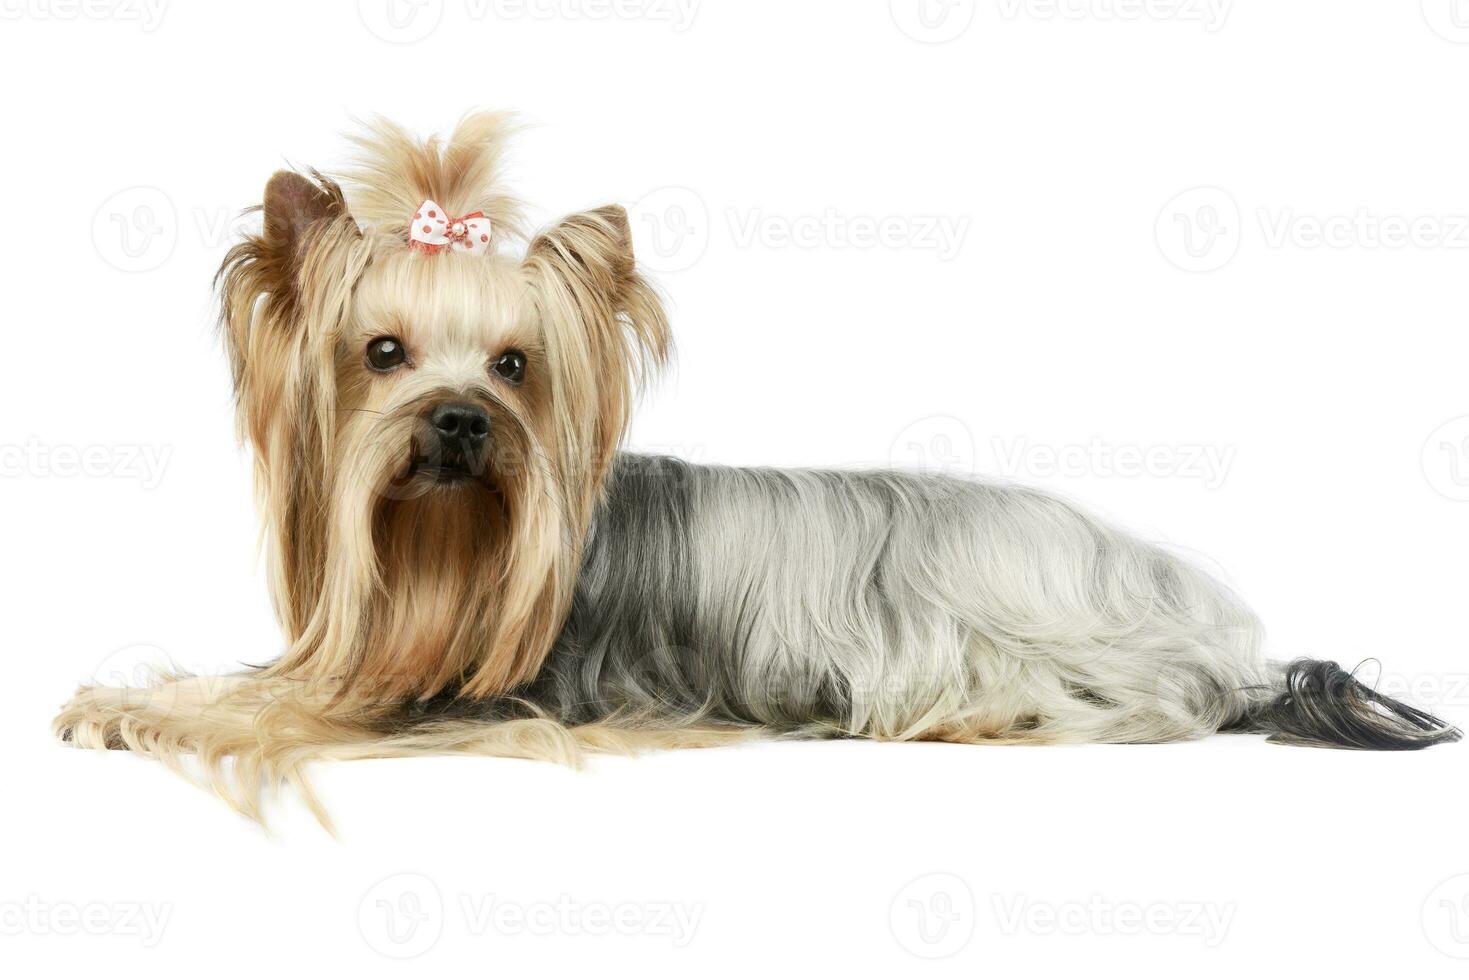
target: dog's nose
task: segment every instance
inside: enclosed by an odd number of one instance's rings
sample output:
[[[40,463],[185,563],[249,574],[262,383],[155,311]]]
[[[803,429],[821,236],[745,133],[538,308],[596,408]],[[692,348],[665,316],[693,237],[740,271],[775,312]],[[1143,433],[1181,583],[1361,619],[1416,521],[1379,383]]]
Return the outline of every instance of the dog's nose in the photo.
[[[446,402],[435,407],[430,418],[431,423],[442,439],[466,442],[474,447],[483,443],[491,432],[491,422],[488,414],[477,406],[460,402]]]

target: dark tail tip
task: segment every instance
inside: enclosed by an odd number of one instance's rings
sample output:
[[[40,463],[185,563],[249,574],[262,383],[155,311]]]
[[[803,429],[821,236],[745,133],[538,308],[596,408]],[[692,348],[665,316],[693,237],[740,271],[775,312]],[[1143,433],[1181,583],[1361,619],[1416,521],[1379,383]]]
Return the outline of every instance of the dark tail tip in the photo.
[[[1412,750],[1459,740],[1461,731],[1439,718],[1370,689],[1335,662],[1297,659],[1285,668],[1283,693],[1251,710],[1245,722],[1251,730],[1269,733],[1269,741],[1292,744],[1376,750]]]

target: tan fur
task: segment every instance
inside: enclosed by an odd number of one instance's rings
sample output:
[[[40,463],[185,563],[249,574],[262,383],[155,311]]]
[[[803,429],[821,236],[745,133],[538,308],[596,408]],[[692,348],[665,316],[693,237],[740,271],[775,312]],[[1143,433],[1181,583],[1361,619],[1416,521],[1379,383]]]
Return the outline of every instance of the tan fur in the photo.
[[[211,786],[243,812],[258,818],[261,786],[291,782],[325,819],[304,780],[308,760],[458,751],[575,761],[583,750],[622,751],[659,739],[691,744],[732,734],[687,732],[660,734],[565,729],[544,718],[490,725],[445,722],[429,735],[395,735],[392,720],[408,702],[450,690],[472,698],[506,693],[535,675],[564,621],[588,524],[641,383],[669,354],[668,325],[657,296],[635,270],[626,213],[614,206],[574,216],[530,241],[523,260],[510,257],[505,246],[519,237],[520,206],[498,185],[509,119],[487,112],[465,118],[447,140],[419,141],[381,120],[353,139],[362,154],[342,186],[318,173],[278,172],[266,186],[261,229],[230,250],[220,271],[223,333],[236,389],[239,434],[254,452],[274,605],[285,635],[285,655],[267,668],[227,678],[165,678],[148,690],[83,688],[56,720],[57,731],[80,747],[127,747],[183,768],[182,757],[195,754]],[[494,419],[495,454],[483,485],[447,491],[406,475],[431,405],[448,397],[473,400]],[[492,255],[422,254],[406,247],[408,221],[425,198],[456,214],[482,209],[495,228]],[[366,343],[384,334],[402,338],[412,369],[378,375],[363,361]],[[512,388],[488,371],[493,358],[509,348],[525,351],[531,364],[524,385]]]
[[[452,754],[481,755],[552,762],[572,767],[582,766],[588,753],[634,755],[648,750],[717,747],[760,738],[760,730],[701,726],[673,729],[601,724],[567,727],[549,718],[534,717],[491,724],[448,720],[417,727],[410,734],[386,734],[375,728],[376,714],[363,705],[359,717],[344,709],[335,691],[262,676],[174,677],[163,675],[149,688],[84,687],[54,722],[76,746],[95,749],[124,749],[147,754],[219,796],[240,813],[263,824],[262,796],[290,785],[326,829],[335,833],[330,817],[312,789],[306,769],[308,762]]]

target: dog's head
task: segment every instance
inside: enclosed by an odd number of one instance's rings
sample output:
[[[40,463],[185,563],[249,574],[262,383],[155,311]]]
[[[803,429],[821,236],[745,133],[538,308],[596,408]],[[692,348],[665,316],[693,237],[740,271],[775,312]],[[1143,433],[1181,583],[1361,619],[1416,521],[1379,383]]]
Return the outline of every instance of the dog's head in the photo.
[[[500,114],[468,116],[447,140],[419,141],[383,122],[356,140],[363,156],[342,186],[318,173],[277,172],[266,185],[262,228],[232,249],[221,271],[225,334],[234,376],[242,437],[252,444],[270,535],[274,597],[292,648],[276,667],[385,696],[426,696],[450,687],[475,696],[505,691],[534,675],[564,617],[588,522],[641,381],[665,358],[670,340],[658,297],[635,269],[626,214],[615,205],[572,216],[535,237],[518,256],[518,208],[499,186],[499,163],[508,124]]]

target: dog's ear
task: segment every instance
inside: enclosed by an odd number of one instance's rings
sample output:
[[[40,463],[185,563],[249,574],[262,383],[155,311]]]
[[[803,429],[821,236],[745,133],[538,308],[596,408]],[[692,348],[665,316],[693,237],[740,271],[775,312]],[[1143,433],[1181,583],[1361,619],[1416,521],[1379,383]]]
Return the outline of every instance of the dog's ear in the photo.
[[[257,476],[266,498],[273,533],[281,543],[274,571],[286,598],[280,614],[293,636],[304,626],[325,559],[323,536],[314,515],[325,513],[326,466],[334,421],[334,342],[339,325],[344,321],[354,284],[368,261],[368,245],[349,213],[339,185],[319,175],[280,171],[268,181],[264,197],[262,226],[230,249],[216,279],[221,291],[221,322],[235,386],[239,432],[254,447]]]
[[[237,385],[251,341],[250,328],[256,317],[256,303],[262,294],[266,297],[263,321],[279,331],[296,326],[303,288],[302,273],[314,243],[333,245],[362,237],[349,213],[340,186],[313,170],[310,177],[293,171],[279,171],[267,182],[263,203],[255,209],[264,213],[260,233],[247,235],[227,253],[215,280],[221,290],[223,322]]]
[[[611,330],[610,335],[588,337],[595,344],[630,345],[627,352],[639,358],[638,367],[654,367],[668,356],[671,341],[666,317],[653,287],[637,272],[627,213],[621,206],[610,205],[567,217],[531,241],[526,263],[543,278],[550,276],[564,288],[584,316],[586,330]]]
[[[581,281],[586,288],[606,299],[613,299],[633,274],[635,266],[629,225],[626,211],[618,205],[610,205],[570,216],[534,239],[529,250],[530,258],[543,258],[563,274]]]
[[[537,301],[546,343],[563,452],[579,454],[579,465],[591,467],[593,493],[625,430],[639,386],[670,356],[671,339],[666,314],[655,289],[637,272],[626,211],[615,204],[570,216],[533,239],[524,263]]]
[[[338,186],[324,179],[318,183],[297,172],[282,170],[275,173],[267,183],[262,208],[264,216],[263,238],[265,246],[275,253],[283,265],[299,265],[301,247],[309,231],[316,222],[344,214],[346,210]]]
[[[291,171],[281,171],[272,176],[265,189],[262,226],[260,232],[248,234],[227,253],[215,280],[221,291],[221,321],[238,394],[243,392],[248,362],[260,362],[265,348],[294,343],[305,336],[306,270],[309,262],[318,288],[341,294],[340,280],[355,275],[362,264],[347,253],[355,250],[344,247],[361,242],[361,233],[350,216],[340,186],[314,171],[310,177]],[[318,310],[318,320],[334,311]]]

